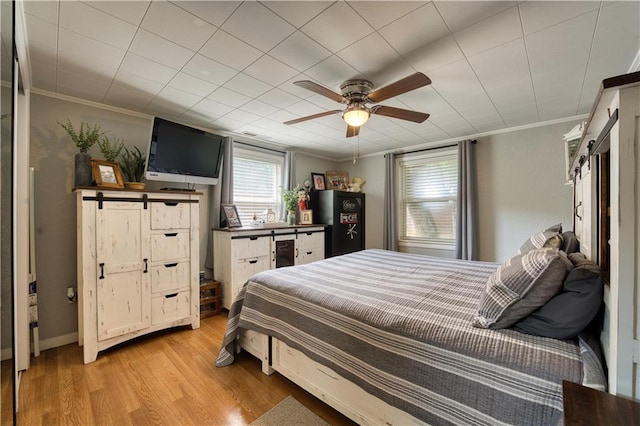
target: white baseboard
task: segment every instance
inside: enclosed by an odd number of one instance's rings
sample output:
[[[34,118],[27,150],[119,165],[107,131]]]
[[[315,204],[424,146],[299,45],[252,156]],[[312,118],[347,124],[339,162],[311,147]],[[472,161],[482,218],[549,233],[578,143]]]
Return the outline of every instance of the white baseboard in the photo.
[[[12,348],[5,348],[0,351],[0,360],[3,361],[4,361],[11,358],[12,354]]]
[[[77,342],[78,340],[78,332],[68,334],[54,337],[46,339],[40,340],[40,349],[41,351],[61,346]]]
[[[78,342],[78,332],[68,334],[64,335],[42,340],[40,340],[40,351],[41,351],[61,346],[73,343]],[[3,361],[11,358],[12,354],[11,348],[6,348],[1,350],[0,351],[0,360]],[[32,353],[34,348],[31,348]]]

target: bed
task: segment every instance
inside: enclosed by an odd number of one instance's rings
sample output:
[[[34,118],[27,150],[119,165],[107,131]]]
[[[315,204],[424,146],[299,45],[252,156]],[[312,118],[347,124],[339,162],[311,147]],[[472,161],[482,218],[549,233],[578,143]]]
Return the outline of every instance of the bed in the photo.
[[[278,371],[357,422],[363,424],[399,424],[414,423],[437,424],[558,424],[562,417],[562,381],[566,380],[601,389],[605,386],[603,368],[592,348],[582,339],[561,340],[522,333],[509,328],[497,330],[477,327],[478,303],[487,282],[500,265],[495,263],[456,260],[371,249],[303,265],[266,271],[253,276],[239,294],[230,309],[227,330],[216,365],[220,367],[231,364],[238,349],[238,336],[242,337],[240,345],[262,359],[264,372]]]

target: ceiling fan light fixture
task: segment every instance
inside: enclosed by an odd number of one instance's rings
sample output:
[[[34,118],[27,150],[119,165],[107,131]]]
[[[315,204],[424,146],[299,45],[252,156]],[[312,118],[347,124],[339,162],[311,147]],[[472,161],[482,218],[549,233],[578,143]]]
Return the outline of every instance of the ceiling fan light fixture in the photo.
[[[361,104],[354,104],[349,106],[343,114],[343,118],[346,123],[350,126],[354,127],[358,127],[362,125],[369,119],[370,115],[368,108]]]

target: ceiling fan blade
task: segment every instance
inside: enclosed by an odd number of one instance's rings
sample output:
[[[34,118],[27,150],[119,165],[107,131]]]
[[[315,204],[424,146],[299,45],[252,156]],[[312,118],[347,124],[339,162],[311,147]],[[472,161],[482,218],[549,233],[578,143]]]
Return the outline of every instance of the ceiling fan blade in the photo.
[[[348,125],[347,127],[346,138],[356,136],[359,134],[360,126],[357,127],[351,126]]]
[[[410,91],[427,85],[431,84],[431,79],[419,71],[411,75],[372,92],[367,95],[368,99],[373,102],[377,103]]]
[[[307,80],[293,82],[298,86],[306,89],[326,97],[340,103],[346,102],[345,98],[341,95],[329,89],[314,82]]]
[[[308,116],[302,117],[284,122],[283,124],[289,125],[294,124],[295,124],[309,120],[326,116],[334,114],[342,113],[342,111],[340,110],[333,110],[331,111],[326,111],[321,113],[315,114]]]
[[[371,108],[370,110],[371,114],[374,114],[411,121],[418,123],[424,122],[430,115],[430,114],[414,111],[392,107],[379,105]]]

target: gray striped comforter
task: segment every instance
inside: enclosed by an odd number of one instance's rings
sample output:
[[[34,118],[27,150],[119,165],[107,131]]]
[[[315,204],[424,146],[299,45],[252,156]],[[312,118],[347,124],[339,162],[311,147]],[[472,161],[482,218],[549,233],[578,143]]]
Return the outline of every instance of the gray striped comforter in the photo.
[[[367,250],[304,265],[267,271],[254,276],[243,289],[231,307],[227,331],[216,365],[223,366],[233,363],[234,343],[238,328],[252,329],[278,338],[357,384],[368,392],[430,424],[522,424],[543,425],[558,424],[562,414],[562,380],[585,383],[584,358],[578,343],[526,335],[512,330],[489,330],[472,327],[472,320],[477,309],[479,295],[489,275],[496,270],[498,264],[452,260],[379,250]]]

